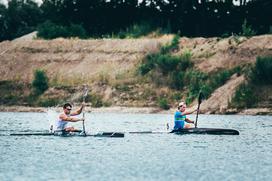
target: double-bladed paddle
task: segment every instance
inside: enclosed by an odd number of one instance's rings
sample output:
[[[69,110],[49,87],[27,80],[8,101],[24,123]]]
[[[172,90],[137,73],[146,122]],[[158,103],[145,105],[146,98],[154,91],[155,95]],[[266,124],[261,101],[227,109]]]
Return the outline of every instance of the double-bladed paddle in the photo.
[[[199,111],[200,105],[204,97],[203,93],[201,92],[200,91],[198,98],[198,105],[196,119],[195,124],[195,128],[197,128],[197,123]]]

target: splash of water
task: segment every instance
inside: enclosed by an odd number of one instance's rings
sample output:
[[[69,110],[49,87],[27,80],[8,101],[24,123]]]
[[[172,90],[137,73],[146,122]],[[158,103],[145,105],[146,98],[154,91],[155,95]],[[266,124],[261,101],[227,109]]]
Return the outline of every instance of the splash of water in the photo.
[[[47,118],[49,125],[49,131],[51,132],[55,131],[56,127],[56,122],[58,118],[58,113],[52,108],[48,108],[46,114],[47,112]]]

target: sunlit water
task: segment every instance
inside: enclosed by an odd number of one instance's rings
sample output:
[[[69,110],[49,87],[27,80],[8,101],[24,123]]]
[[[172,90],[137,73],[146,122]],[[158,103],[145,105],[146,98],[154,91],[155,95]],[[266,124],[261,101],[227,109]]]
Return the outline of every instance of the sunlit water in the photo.
[[[0,181],[13,180],[118,180],[202,180],[272,180],[272,116],[233,116],[199,115],[199,127],[233,128],[240,131],[240,135],[185,135],[163,134],[144,134],[140,135],[126,134],[124,138],[71,137],[37,136],[0,136]],[[172,115],[162,114],[137,114],[87,113],[86,129],[93,132],[102,131],[133,131],[166,130],[166,123],[172,121]],[[10,132],[47,130],[49,125],[46,113],[0,113],[0,134]],[[81,123],[76,123],[76,127],[81,128]]]

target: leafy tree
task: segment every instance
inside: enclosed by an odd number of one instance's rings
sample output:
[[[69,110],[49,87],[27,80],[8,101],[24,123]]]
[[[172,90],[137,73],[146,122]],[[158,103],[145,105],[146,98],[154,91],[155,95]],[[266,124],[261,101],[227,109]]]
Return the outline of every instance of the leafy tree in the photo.
[[[244,26],[242,32],[246,35],[248,34],[253,35],[254,31],[262,34],[269,33],[272,20],[272,0],[239,0],[238,6],[234,4],[233,0],[163,0],[143,0],[139,2],[135,0],[44,0],[40,7],[32,0],[10,0],[7,7],[1,5],[0,10],[0,40],[8,39],[12,39],[37,29],[38,24],[49,21],[61,27],[69,27],[72,25],[81,25],[81,30],[85,30],[87,36],[96,37],[103,37],[120,33],[119,37],[137,37],[148,34],[149,31],[160,30],[159,32],[180,34],[187,36],[205,36],[203,37],[237,34],[241,33],[241,26],[246,18],[252,27]]]
[[[0,32],[1,30],[0,40],[4,40],[7,39],[9,40],[18,37],[35,30],[36,25],[40,22],[41,14],[42,13],[37,3],[31,0],[10,0],[12,1],[8,1],[8,5],[4,9],[3,5],[0,4],[0,23],[1,27]]]

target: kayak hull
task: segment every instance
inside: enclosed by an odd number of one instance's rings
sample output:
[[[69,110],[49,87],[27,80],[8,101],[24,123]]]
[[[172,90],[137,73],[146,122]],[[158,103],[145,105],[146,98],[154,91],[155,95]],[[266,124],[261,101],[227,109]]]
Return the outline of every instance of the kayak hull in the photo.
[[[53,133],[49,133],[43,132],[45,133],[39,132],[35,133],[13,133],[8,135],[11,136],[55,136],[70,137],[74,136],[83,137],[91,137],[89,136],[96,137],[114,137],[119,138],[124,137],[124,133],[120,132],[100,132],[92,134],[89,133],[85,134],[84,134],[77,132],[61,133],[62,132]]]
[[[130,134],[155,134],[172,133],[180,135],[189,134],[202,134],[221,135],[239,135],[239,131],[232,129],[212,128],[190,128],[186,129],[181,129],[169,131],[141,131],[127,132]],[[83,132],[57,132],[53,133],[45,132],[31,132],[33,133],[25,132],[22,132],[18,133],[14,133],[7,135],[10,136],[57,136],[68,137],[72,136],[85,137],[91,137],[89,136],[96,137],[115,137],[120,138],[124,137],[125,134],[122,132],[101,132],[90,134],[91,133],[83,134],[81,133]]]
[[[182,134],[204,134],[221,135],[239,135],[239,131],[232,129],[213,128],[189,128],[187,129],[183,129],[173,130],[169,133]]]

